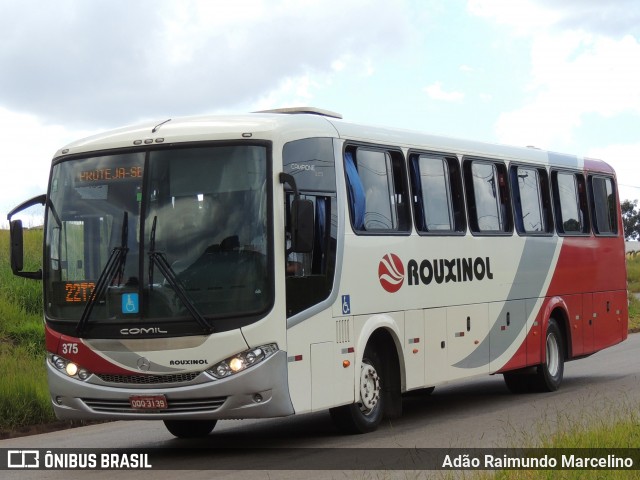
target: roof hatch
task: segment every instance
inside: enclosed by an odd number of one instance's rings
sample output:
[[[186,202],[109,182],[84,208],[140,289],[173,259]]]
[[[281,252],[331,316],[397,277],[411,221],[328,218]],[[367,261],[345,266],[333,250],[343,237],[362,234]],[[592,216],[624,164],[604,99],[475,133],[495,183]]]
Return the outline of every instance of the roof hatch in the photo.
[[[292,114],[311,114],[329,117],[333,118],[342,119],[342,115],[338,113],[313,107],[289,107],[283,108],[258,111],[252,113],[269,113]]]

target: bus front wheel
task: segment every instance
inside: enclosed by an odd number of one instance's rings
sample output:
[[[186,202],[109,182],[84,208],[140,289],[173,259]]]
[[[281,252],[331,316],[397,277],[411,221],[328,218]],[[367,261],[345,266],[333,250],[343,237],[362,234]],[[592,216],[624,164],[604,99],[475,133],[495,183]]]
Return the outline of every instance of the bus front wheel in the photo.
[[[382,385],[385,380],[382,376],[382,363],[376,351],[369,347],[364,352],[359,379],[359,397],[356,403],[333,408],[330,411],[332,419],[339,429],[347,433],[367,433],[376,430],[382,419],[384,410],[384,396],[382,390]]]
[[[204,437],[210,434],[217,422],[216,420],[164,420],[165,426],[170,433],[179,438],[193,438]]]

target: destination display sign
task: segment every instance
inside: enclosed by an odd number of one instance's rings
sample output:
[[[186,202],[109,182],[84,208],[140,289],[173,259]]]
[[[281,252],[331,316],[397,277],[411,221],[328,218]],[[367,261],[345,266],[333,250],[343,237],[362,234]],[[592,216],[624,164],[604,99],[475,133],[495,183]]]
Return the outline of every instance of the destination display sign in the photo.
[[[95,282],[87,281],[63,281],[54,283],[54,301],[58,304],[82,304],[87,302],[95,287]]]
[[[141,179],[143,176],[143,166],[124,166],[122,167],[110,167],[95,169],[80,171],[77,178],[78,182],[83,183],[99,182],[103,183],[106,182],[127,180],[134,179]]]

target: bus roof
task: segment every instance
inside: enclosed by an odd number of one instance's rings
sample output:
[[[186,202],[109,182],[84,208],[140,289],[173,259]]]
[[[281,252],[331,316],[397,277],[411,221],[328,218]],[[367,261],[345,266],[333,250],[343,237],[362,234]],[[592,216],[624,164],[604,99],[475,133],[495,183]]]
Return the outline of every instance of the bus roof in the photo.
[[[574,155],[562,154],[530,147],[517,147],[422,133],[415,131],[351,123],[341,120],[340,114],[310,107],[299,107],[233,115],[212,115],[171,118],[124,127],[85,138],[67,145],[56,153],[56,158],[66,155],[122,148],[134,148],[139,145],[225,140],[271,140],[278,139],[284,142],[298,138],[321,137],[332,137],[361,142],[430,151],[554,165],[559,167],[580,168],[612,173],[613,169],[603,161],[591,159],[585,160]]]

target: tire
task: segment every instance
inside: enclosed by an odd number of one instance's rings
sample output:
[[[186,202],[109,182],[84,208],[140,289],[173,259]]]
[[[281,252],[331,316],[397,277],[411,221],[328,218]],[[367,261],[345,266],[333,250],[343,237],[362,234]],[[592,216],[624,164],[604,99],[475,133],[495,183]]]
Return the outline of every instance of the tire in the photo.
[[[545,338],[545,347],[546,351],[545,360],[542,364],[538,365],[535,380],[536,385],[540,391],[549,392],[555,391],[559,388],[563,378],[564,368],[564,361],[565,355],[563,337],[557,322],[553,317],[549,321]]]
[[[377,352],[368,346],[364,353],[361,368],[359,386],[359,397],[356,403],[329,409],[332,419],[337,428],[346,433],[355,434],[369,433],[377,429],[382,420],[385,404],[385,397],[382,390],[383,384],[386,380],[382,377],[383,365]]]
[[[164,420],[165,426],[170,433],[179,438],[199,438],[209,435],[214,428],[218,420]]]

